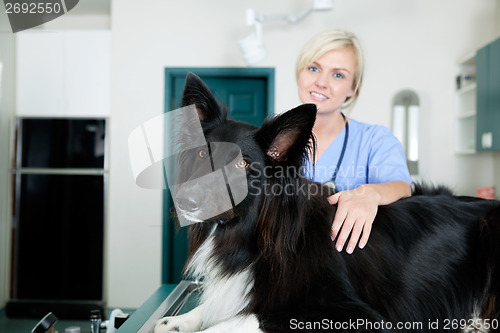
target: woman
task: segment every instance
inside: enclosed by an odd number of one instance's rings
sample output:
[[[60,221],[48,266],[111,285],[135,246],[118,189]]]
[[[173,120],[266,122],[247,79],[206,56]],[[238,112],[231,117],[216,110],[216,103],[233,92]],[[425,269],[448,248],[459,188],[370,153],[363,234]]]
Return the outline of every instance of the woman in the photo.
[[[320,33],[312,38],[299,53],[296,70],[299,96],[302,102],[316,104],[318,112],[313,131],[317,141],[316,156],[310,156],[306,166],[310,177],[315,181],[332,185],[340,192],[327,198],[331,204],[339,204],[332,226],[332,240],[336,240],[336,248],[340,253],[347,241],[346,253],[351,254],[359,241],[359,248],[363,248],[367,243],[379,205],[389,204],[401,198],[411,195],[410,178],[403,149],[400,143],[390,130],[382,126],[365,124],[345,117],[342,111],[352,107],[358,98],[363,77],[363,56],[359,42],[353,33],[337,30]]]

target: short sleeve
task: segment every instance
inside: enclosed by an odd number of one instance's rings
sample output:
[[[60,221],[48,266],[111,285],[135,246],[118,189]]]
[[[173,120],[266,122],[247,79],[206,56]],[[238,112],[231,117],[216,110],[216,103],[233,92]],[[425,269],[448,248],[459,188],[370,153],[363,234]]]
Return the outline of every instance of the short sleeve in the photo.
[[[403,148],[400,142],[389,129],[383,126],[374,126],[373,136],[371,142],[371,147],[368,158],[368,170],[367,181],[372,184],[383,183],[391,181],[404,181],[411,184],[410,176],[407,165],[406,158]]]

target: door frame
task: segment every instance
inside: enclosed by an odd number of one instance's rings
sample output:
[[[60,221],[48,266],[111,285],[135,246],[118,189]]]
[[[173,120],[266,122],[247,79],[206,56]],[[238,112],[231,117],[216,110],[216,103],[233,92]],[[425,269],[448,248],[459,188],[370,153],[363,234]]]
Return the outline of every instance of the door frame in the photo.
[[[175,103],[173,93],[173,85],[174,79],[179,77],[184,78],[190,71],[203,78],[211,77],[224,78],[264,78],[267,83],[266,94],[266,102],[267,116],[270,116],[274,114],[274,96],[275,74],[275,68],[249,68],[227,67],[213,67],[209,68],[203,67],[170,67],[165,69],[165,90],[164,113],[179,107]]]
[[[266,112],[267,117],[272,116],[274,112],[275,96],[274,98],[275,75],[275,68],[256,68],[219,67],[169,67],[165,69],[165,86],[164,113],[180,107],[175,103],[174,88],[174,80],[177,78],[185,78],[188,72],[192,72],[203,78],[215,77],[220,78],[263,78],[266,82],[266,94],[265,98]],[[176,232],[175,227],[166,224],[164,219],[171,214],[168,204],[171,199],[170,193],[167,188],[163,193],[162,206],[162,255],[161,280],[163,284],[175,282],[172,270],[171,266],[173,261],[173,254],[171,249],[167,246],[168,242],[173,240]]]

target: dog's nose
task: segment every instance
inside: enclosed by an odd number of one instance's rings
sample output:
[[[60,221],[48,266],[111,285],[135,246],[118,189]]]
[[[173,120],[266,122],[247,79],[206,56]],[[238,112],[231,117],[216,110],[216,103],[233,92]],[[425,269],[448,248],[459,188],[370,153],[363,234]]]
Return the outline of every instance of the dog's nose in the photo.
[[[196,212],[200,207],[199,203],[194,198],[190,197],[188,198],[183,198],[179,200],[178,201],[177,203],[180,209],[187,212]]]

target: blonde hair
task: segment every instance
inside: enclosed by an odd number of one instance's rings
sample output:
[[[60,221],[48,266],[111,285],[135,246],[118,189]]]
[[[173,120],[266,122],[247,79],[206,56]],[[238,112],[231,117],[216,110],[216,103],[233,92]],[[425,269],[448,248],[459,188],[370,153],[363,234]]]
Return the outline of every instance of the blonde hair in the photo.
[[[363,54],[360,43],[354,33],[342,30],[330,30],[318,34],[312,37],[303,47],[298,56],[296,64],[296,79],[298,80],[299,74],[304,68],[314,62],[324,54],[329,51],[347,48],[352,48],[356,61],[356,65],[353,82],[353,88],[354,92],[351,97],[348,97],[342,106],[342,109],[352,108],[357,100],[358,99],[363,78],[364,66]]]

